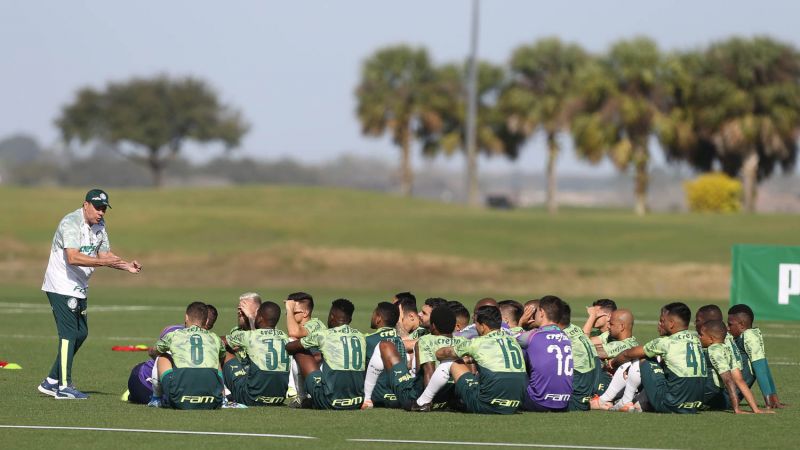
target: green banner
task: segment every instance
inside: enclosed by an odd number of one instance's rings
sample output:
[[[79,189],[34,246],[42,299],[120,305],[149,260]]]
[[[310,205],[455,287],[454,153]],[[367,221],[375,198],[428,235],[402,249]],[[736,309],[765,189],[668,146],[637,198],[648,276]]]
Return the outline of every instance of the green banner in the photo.
[[[800,246],[768,246],[739,244],[733,247],[731,294],[731,305],[746,304],[752,308],[756,320],[800,320]]]

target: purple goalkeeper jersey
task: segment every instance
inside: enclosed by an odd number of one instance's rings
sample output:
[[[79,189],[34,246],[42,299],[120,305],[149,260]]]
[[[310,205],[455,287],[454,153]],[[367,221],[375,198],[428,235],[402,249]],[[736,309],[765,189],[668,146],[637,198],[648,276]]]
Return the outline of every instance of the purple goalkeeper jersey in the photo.
[[[140,382],[145,386],[152,390],[152,384],[148,379],[152,377],[153,370],[154,364],[154,360],[148,360],[139,366],[137,375]]]
[[[529,372],[529,383],[526,390],[529,398],[535,403],[546,408],[559,409],[567,407],[572,393],[573,379],[573,367],[571,342],[567,335],[555,325],[542,327],[530,336],[525,353],[525,357]]]

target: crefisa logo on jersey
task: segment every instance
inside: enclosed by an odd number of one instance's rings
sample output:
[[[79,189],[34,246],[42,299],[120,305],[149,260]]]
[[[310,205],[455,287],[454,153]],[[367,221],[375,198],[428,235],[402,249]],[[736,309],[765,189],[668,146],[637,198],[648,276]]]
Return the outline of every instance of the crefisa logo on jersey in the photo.
[[[72,311],[76,311],[78,306],[78,301],[75,297],[71,297],[67,300],[67,304],[68,308]]]

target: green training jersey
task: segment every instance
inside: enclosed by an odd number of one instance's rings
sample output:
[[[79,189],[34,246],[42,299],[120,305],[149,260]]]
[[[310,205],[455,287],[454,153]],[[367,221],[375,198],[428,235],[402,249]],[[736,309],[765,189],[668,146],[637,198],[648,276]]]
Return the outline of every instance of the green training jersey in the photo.
[[[562,330],[569,338],[572,344],[573,362],[574,370],[583,373],[588,373],[595,369],[597,361],[597,354],[593,344],[585,334],[582,329],[573,324],[570,324]]]
[[[366,342],[363,334],[348,325],[342,325],[334,328],[323,329],[304,337],[300,341],[302,346],[307,349],[317,347],[322,354],[325,368],[335,371],[364,371],[366,363],[365,353],[366,349]]]
[[[647,357],[652,358],[659,355],[665,368],[665,375],[669,384],[670,378],[690,378],[707,376],[706,366],[702,351],[702,347],[697,336],[687,330],[683,330],[672,335],[659,337],[650,341],[644,345],[644,352]]]
[[[514,338],[499,330],[495,330],[485,335],[468,340],[464,339],[455,343],[454,349],[457,356],[461,357],[468,355],[474,359],[479,368],[479,372],[483,374],[482,368],[495,373],[525,373],[525,366],[521,348]],[[484,378],[481,374],[481,383]]]
[[[633,336],[620,341],[605,341],[602,345],[603,350],[604,350],[608,357],[610,359],[615,357],[624,351],[639,345],[637,339]]]
[[[365,336],[366,348],[366,361],[368,362],[379,343],[384,340],[392,342],[402,358],[407,354],[403,341],[398,337],[396,329],[391,327],[382,327],[373,333],[372,333]]]
[[[740,370],[743,370],[743,359],[739,349],[735,342],[735,340],[731,334],[727,332],[725,340],[725,344],[729,347],[734,359],[734,367]]]
[[[158,352],[163,353],[170,352],[176,368],[207,368],[220,369],[220,360],[225,354],[225,350],[220,338],[214,333],[195,325],[190,327],[176,330],[169,333],[156,342],[155,347]]]
[[[429,330],[423,327],[419,327],[413,331],[409,334],[408,338],[412,340],[417,340],[421,338],[421,337],[429,334]]]
[[[316,318],[310,318],[307,322],[302,325],[307,331],[307,336],[318,332],[321,330],[327,329],[327,326],[320,320]]]
[[[719,388],[723,388],[724,384],[721,379],[721,374],[730,371],[735,368],[735,360],[732,352],[727,344],[722,344],[716,343],[709,346],[706,351],[713,370],[709,371],[709,375],[713,380],[715,385]]]
[[[514,338],[501,330],[495,330],[487,334],[470,339],[457,342],[454,348],[455,352],[459,357],[469,355],[474,359],[478,367],[479,377],[479,391],[477,399],[480,403],[497,407],[518,407],[524,394],[527,377],[526,369],[521,348]]]
[[[241,330],[235,331],[226,337],[229,346],[241,349],[249,359],[252,365],[255,365],[260,371],[275,372],[288,372],[289,368],[290,360],[285,348],[289,340],[288,336],[281,330],[271,329],[257,329],[245,331]]]
[[[740,348],[743,349],[747,356],[750,363],[766,358],[763,336],[759,328],[751,328],[744,331],[737,339]]]
[[[601,333],[598,335],[597,336],[600,340],[602,344],[605,344],[609,342],[610,338],[610,332],[608,331]]]
[[[442,348],[449,347],[455,347],[464,341],[466,341],[466,339],[459,337],[454,337],[442,335],[435,335],[429,334],[420,338],[417,343],[419,362],[420,368],[424,363],[433,362],[437,368],[440,362],[436,357],[436,351]]]

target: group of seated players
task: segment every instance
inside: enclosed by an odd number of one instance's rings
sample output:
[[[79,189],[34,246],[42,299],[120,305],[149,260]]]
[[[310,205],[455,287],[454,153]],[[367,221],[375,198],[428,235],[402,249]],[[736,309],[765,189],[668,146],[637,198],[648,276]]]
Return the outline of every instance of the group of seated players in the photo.
[[[589,316],[583,328],[571,323],[571,308],[564,300],[550,295],[523,303],[485,298],[476,303],[472,316],[461,302],[429,297],[418,310],[416,298],[409,292],[397,294],[391,302],[379,302],[370,317],[373,333],[365,335],[351,326],[355,306],[347,299],[333,300],[325,323],[313,317],[314,301],[309,293],[290,293],[285,303],[286,332],[277,328],[282,315],[281,306],[251,293],[240,296],[237,327],[221,338],[211,331],[218,313],[214,307],[197,301],[187,306],[184,325],[166,327],[151,352],[152,359],[133,368],[126,395],[129,402],[181,409],[213,409],[221,407],[281,406],[341,410],[385,407],[424,412],[451,409],[477,413],[510,414],[519,411],[554,412],[598,410],[630,412],[693,413],[707,409],[746,412],[739,406],[742,398],[756,414],[782,407],[765,355],[762,333],[753,326],[754,314],[746,304],[730,307],[725,325],[720,307],[705,305],[695,313],[694,331],[690,331],[691,310],[684,303],[670,303],[661,308],[658,326],[659,337],[641,345],[634,336],[634,315],[608,299],[597,300],[587,311]],[[750,388],[757,380],[767,408],[759,408]]]

